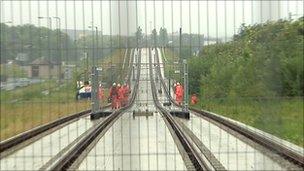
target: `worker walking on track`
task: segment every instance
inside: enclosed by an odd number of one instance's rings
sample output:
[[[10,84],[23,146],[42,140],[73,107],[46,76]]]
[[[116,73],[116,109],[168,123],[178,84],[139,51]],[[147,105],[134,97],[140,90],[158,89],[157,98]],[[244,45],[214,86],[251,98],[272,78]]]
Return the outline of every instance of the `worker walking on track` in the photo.
[[[129,86],[125,83],[122,88],[123,89],[123,93],[122,106],[123,106],[127,105],[128,101],[129,91]]]
[[[117,85],[118,91],[118,99],[117,104],[118,108],[121,108],[122,107],[122,103],[124,98],[124,92],[123,87],[119,84]]]
[[[184,90],[182,85],[179,84],[181,83],[177,83],[176,86],[175,91],[176,101],[180,106],[182,103],[184,94]]]
[[[194,94],[196,93],[192,94],[191,99],[191,104],[193,105],[197,104],[199,100],[196,94]]]
[[[118,103],[117,105],[118,101],[118,89],[116,85],[116,83],[113,83],[112,87],[110,89],[110,93],[109,97],[110,96],[109,98],[111,99],[111,105],[112,109],[117,109],[118,107]]]

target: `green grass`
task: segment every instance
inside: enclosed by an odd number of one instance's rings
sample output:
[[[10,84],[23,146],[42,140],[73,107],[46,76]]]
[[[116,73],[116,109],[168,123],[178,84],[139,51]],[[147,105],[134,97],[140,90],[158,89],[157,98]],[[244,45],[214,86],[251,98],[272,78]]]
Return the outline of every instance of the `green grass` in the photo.
[[[38,126],[52,121],[70,114],[91,108],[91,102],[87,100],[76,101],[75,98],[76,93],[75,84],[75,79],[69,80],[71,81],[64,80],[62,84],[57,83],[56,80],[48,80],[42,83],[35,84],[25,87],[18,88],[11,91],[7,91],[1,90],[0,97],[0,113],[0,140],[3,140],[25,131]],[[110,57],[105,58],[104,63],[100,64],[104,67],[111,62],[119,64],[118,69],[122,63],[123,57],[125,50],[116,50]],[[108,89],[105,88],[105,97],[108,97]],[[122,74],[126,75],[126,71],[121,71]],[[102,100],[101,104],[104,105],[106,102]],[[48,94],[44,94],[45,91],[48,91]]]
[[[303,137],[304,139],[303,114],[303,97],[299,98],[282,98],[260,99],[250,99],[246,98],[232,99],[211,99],[201,100],[201,102],[194,107],[201,108],[239,121],[274,135],[303,147],[304,146]]]
[[[170,78],[180,82],[183,80],[180,80],[180,74],[178,74],[174,73],[175,70],[179,70],[179,65],[174,63],[175,62],[179,61],[179,57],[178,54],[174,53],[173,52],[171,49],[165,48],[165,50],[161,50],[161,53],[163,57],[164,67],[165,67],[164,70],[165,77],[167,78],[171,77]],[[166,59],[167,61],[164,60]]]

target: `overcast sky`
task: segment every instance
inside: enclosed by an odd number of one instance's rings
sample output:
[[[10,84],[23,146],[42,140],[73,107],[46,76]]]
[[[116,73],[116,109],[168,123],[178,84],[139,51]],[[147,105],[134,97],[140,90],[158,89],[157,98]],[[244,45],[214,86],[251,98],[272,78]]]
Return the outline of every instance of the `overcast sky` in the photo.
[[[258,1],[254,0],[218,1],[207,0],[175,1],[162,0],[152,1],[99,1],[95,0],[91,1],[70,0],[64,1],[24,1],[6,1],[0,0],[1,6],[1,22],[13,21],[13,25],[25,24],[30,23],[39,26],[49,26],[46,19],[39,20],[37,16],[50,17],[57,16],[61,18],[61,29],[87,29],[91,22],[100,29],[102,28],[104,34],[121,34],[125,35],[135,32],[136,26],[140,26],[144,32],[149,32],[154,27],[158,30],[163,26],[167,28],[169,32],[175,32],[182,26],[183,32],[192,33],[198,33],[216,37],[228,37],[238,30],[241,23],[252,24],[269,20],[276,20],[280,18],[288,18],[288,13],[292,13],[292,18],[296,18],[303,15],[303,0],[295,1]],[[56,20],[53,18],[52,29],[56,28]]]

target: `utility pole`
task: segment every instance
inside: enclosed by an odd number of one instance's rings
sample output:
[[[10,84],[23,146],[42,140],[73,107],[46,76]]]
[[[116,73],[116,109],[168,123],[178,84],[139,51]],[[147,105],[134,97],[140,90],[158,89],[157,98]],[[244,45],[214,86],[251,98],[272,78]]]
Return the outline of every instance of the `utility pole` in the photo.
[[[86,68],[84,77],[85,81],[88,81],[88,71],[89,73],[88,68],[89,63],[88,60],[88,54],[86,51],[82,54],[84,54],[84,56],[86,64]]]
[[[98,94],[98,70],[96,66],[93,66],[92,69],[92,85],[91,94],[92,104],[91,102],[92,106],[92,113],[94,114],[98,112],[99,108],[99,100],[97,96]]]
[[[92,29],[92,32],[95,27],[96,37],[96,46],[97,48],[95,49],[98,49],[98,27],[96,26],[89,26],[87,27]],[[96,53],[95,55],[96,51],[95,53],[94,39],[95,39],[93,35],[93,60],[92,61],[94,66],[96,61],[95,62]]]
[[[39,16],[38,19],[47,19],[48,20],[48,24],[51,31],[52,31],[52,18],[50,17],[43,17]],[[51,47],[49,46],[51,46],[50,41],[50,35],[49,35],[48,36],[48,47],[49,45],[48,50],[48,55],[50,58],[51,52],[50,51]],[[51,79],[51,70],[50,63],[48,69],[49,75],[49,79]],[[51,63],[51,59],[49,62]],[[49,32],[48,30],[48,35],[49,33]]]
[[[189,95],[188,90],[189,92],[188,73],[188,66],[187,61],[185,58],[183,61],[184,69],[183,67],[184,71],[184,100],[183,111],[188,111],[188,101],[189,97],[188,97]]]
[[[59,71],[58,75],[59,83],[61,83],[62,66],[62,50],[61,35],[61,18],[59,17],[52,17],[57,20],[55,21],[58,21],[58,26],[57,26],[58,28],[58,32],[57,32],[59,39],[59,49],[58,47],[59,55],[59,69],[58,73]]]
[[[99,99],[97,98],[98,92],[98,70],[96,64],[96,59],[95,59],[97,54],[95,54],[95,49],[93,46],[93,55],[92,64],[93,62],[92,71],[92,75],[91,73],[92,79],[92,91],[91,89],[92,112],[94,115],[99,109]],[[96,33],[96,46],[98,50],[98,27],[94,26],[89,26],[89,28],[95,29]],[[93,42],[95,38],[93,33]],[[94,47],[94,42],[93,45]]]
[[[179,51],[179,58],[180,56],[179,63],[179,70],[181,71],[182,65],[182,28],[180,28],[180,41],[179,44],[180,44],[179,48],[180,46]],[[180,71],[180,80],[181,82],[182,74]]]

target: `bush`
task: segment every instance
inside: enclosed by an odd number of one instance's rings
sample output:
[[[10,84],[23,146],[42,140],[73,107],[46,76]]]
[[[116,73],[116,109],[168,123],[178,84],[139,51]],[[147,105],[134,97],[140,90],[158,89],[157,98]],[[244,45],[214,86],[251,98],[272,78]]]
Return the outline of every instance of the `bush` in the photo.
[[[304,96],[303,63],[303,44],[304,38],[301,29],[303,29],[303,18],[293,22],[280,20],[276,22],[271,22],[249,26],[242,25],[240,33],[234,36],[233,42],[221,43],[213,45],[205,46],[203,51],[199,57],[195,57],[189,58],[189,73],[190,93],[199,92],[206,98],[233,97],[257,97],[280,96]]]

